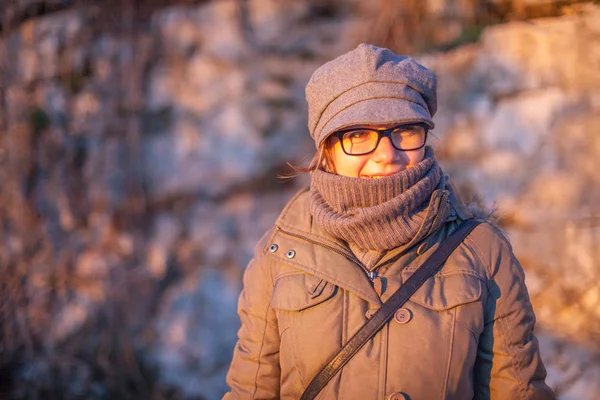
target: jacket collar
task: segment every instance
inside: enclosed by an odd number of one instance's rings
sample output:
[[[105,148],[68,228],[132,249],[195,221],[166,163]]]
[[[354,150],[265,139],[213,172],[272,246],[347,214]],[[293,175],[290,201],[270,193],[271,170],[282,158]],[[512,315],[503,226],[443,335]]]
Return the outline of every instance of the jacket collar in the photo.
[[[275,228],[270,238],[267,242],[267,247],[275,243],[279,251],[266,253],[279,260],[292,265],[310,274],[326,280],[338,286],[355,294],[366,301],[378,306],[382,304],[359,260],[355,257],[344,242],[334,237],[322,229],[317,224],[313,224],[313,220],[309,210],[308,197],[308,188],[305,188],[292,198],[275,223]],[[293,256],[289,257],[291,251],[293,249]]]
[[[345,242],[333,236],[314,223],[309,208],[308,187],[295,195],[288,203],[275,223],[275,228],[265,247],[264,252],[279,260],[336,285],[353,293],[368,302],[378,306],[383,304],[373,288],[362,264],[353,254]],[[432,194],[424,222],[414,238],[409,243],[389,251],[379,262],[383,263],[404,253],[439,229],[445,223],[457,218],[464,219],[468,212],[454,191],[447,178],[443,178],[438,187]],[[266,251],[271,244],[276,244],[279,250],[275,252]],[[289,252],[293,249],[293,257]]]

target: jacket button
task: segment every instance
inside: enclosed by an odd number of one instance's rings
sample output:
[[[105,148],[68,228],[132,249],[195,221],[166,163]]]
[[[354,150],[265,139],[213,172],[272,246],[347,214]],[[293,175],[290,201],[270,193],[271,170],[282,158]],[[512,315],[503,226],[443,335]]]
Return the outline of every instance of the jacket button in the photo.
[[[294,257],[296,254],[295,250],[290,250],[286,253],[286,257],[290,259]]]
[[[404,324],[410,321],[412,317],[412,314],[410,310],[405,308],[402,308],[397,311],[396,312],[394,316],[395,321],[401,324]]]
[[[278,249],[278,245],[276,244],[271,244],[268,249],[269,251],[273,253],[277,251]]]
[[[368,309],[365,314],[366,318],[370,319],[378,310],[379,309],[373,308],[369,309]]]
[[[391,394],[387,397],[387,400],[410,400],[410,398],[405,394],[400,392],[396,392]]]
[[[428,247],[428,243],[426,242],[425,242],[418,246],[417,251],[416,251],[418,255],[420,255],[424,253],[426,251]]]

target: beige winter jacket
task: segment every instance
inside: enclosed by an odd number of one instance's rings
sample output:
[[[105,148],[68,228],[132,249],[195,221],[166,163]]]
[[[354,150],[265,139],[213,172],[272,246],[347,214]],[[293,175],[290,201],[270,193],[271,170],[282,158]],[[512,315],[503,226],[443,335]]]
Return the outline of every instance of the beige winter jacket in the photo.
[[[533,331],[535,318],[524,282],[523,270],[513,255],[510,245],[494,226],[482,222],[450,257],[440,271],[420,288],[395,316],[328,384],[316,399],[404,399],[419,400],[442,399],[553,399],[554,395],[544,382],[546,374]],[[286,207],[273,228],[261,240],[244,276],[244,289],[240,297],[238,310],[242,325],[227,380],[231,390],[223,399],[298,399],[312,378],[326,362],[406,280],[462,221],[427,221],[436,231],[416,245],[391,251],[386,255],[379,273],[383,289],[380,297],[346,245],[313,224],[308,205],[308,191],[301,191]]]

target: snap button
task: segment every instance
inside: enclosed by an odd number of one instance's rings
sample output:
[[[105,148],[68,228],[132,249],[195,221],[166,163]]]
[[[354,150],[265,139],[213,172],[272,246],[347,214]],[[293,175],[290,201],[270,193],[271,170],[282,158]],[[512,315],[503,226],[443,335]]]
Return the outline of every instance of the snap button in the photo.
[[[405,308],[402,308],[395,312],[394,318],[398,323],[403,324],[404,324],[410,321],[412,317],[412,315],[411,311]]]
[[[423,242],[417,249],[417,254],[420,255],[424,253],[427,249],[428,248],[428,244],[427,242]]]
[[[269,251],[273,253],[277,251],[278,249],[278,245],[276,244],[271,244],[268,249]]]
[[[395,392],[395,393],[390,394],[387,399],[388,400],[409,400],[410,398],[406,395],[403,393],[399,392]]]
[[[370,319],[378,310],[379,309],[371,308],[373,309],[368,309],[365,314],[366,318]]]
[[[286,253],[286,257],[290,259],[294,257],[296,254],[295,250],[290,250]]]

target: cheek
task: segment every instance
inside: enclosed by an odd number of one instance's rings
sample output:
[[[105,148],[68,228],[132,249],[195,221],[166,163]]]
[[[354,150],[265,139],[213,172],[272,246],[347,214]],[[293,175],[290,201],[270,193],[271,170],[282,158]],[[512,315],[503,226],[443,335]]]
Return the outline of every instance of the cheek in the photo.
[[[422,161],[425,155],[425,148],[423,148],[416,151],[411,151],[405,152],[406,155],[408,159],[408,167],[411,167],[417,164]]]
[[[335,168],[335,172],[339,175],[351,177],[358,177],[368,157],[360,156],[349,156],[344,153],[339,144],[335,145],[333,148],[332,155],[333,161]]]

